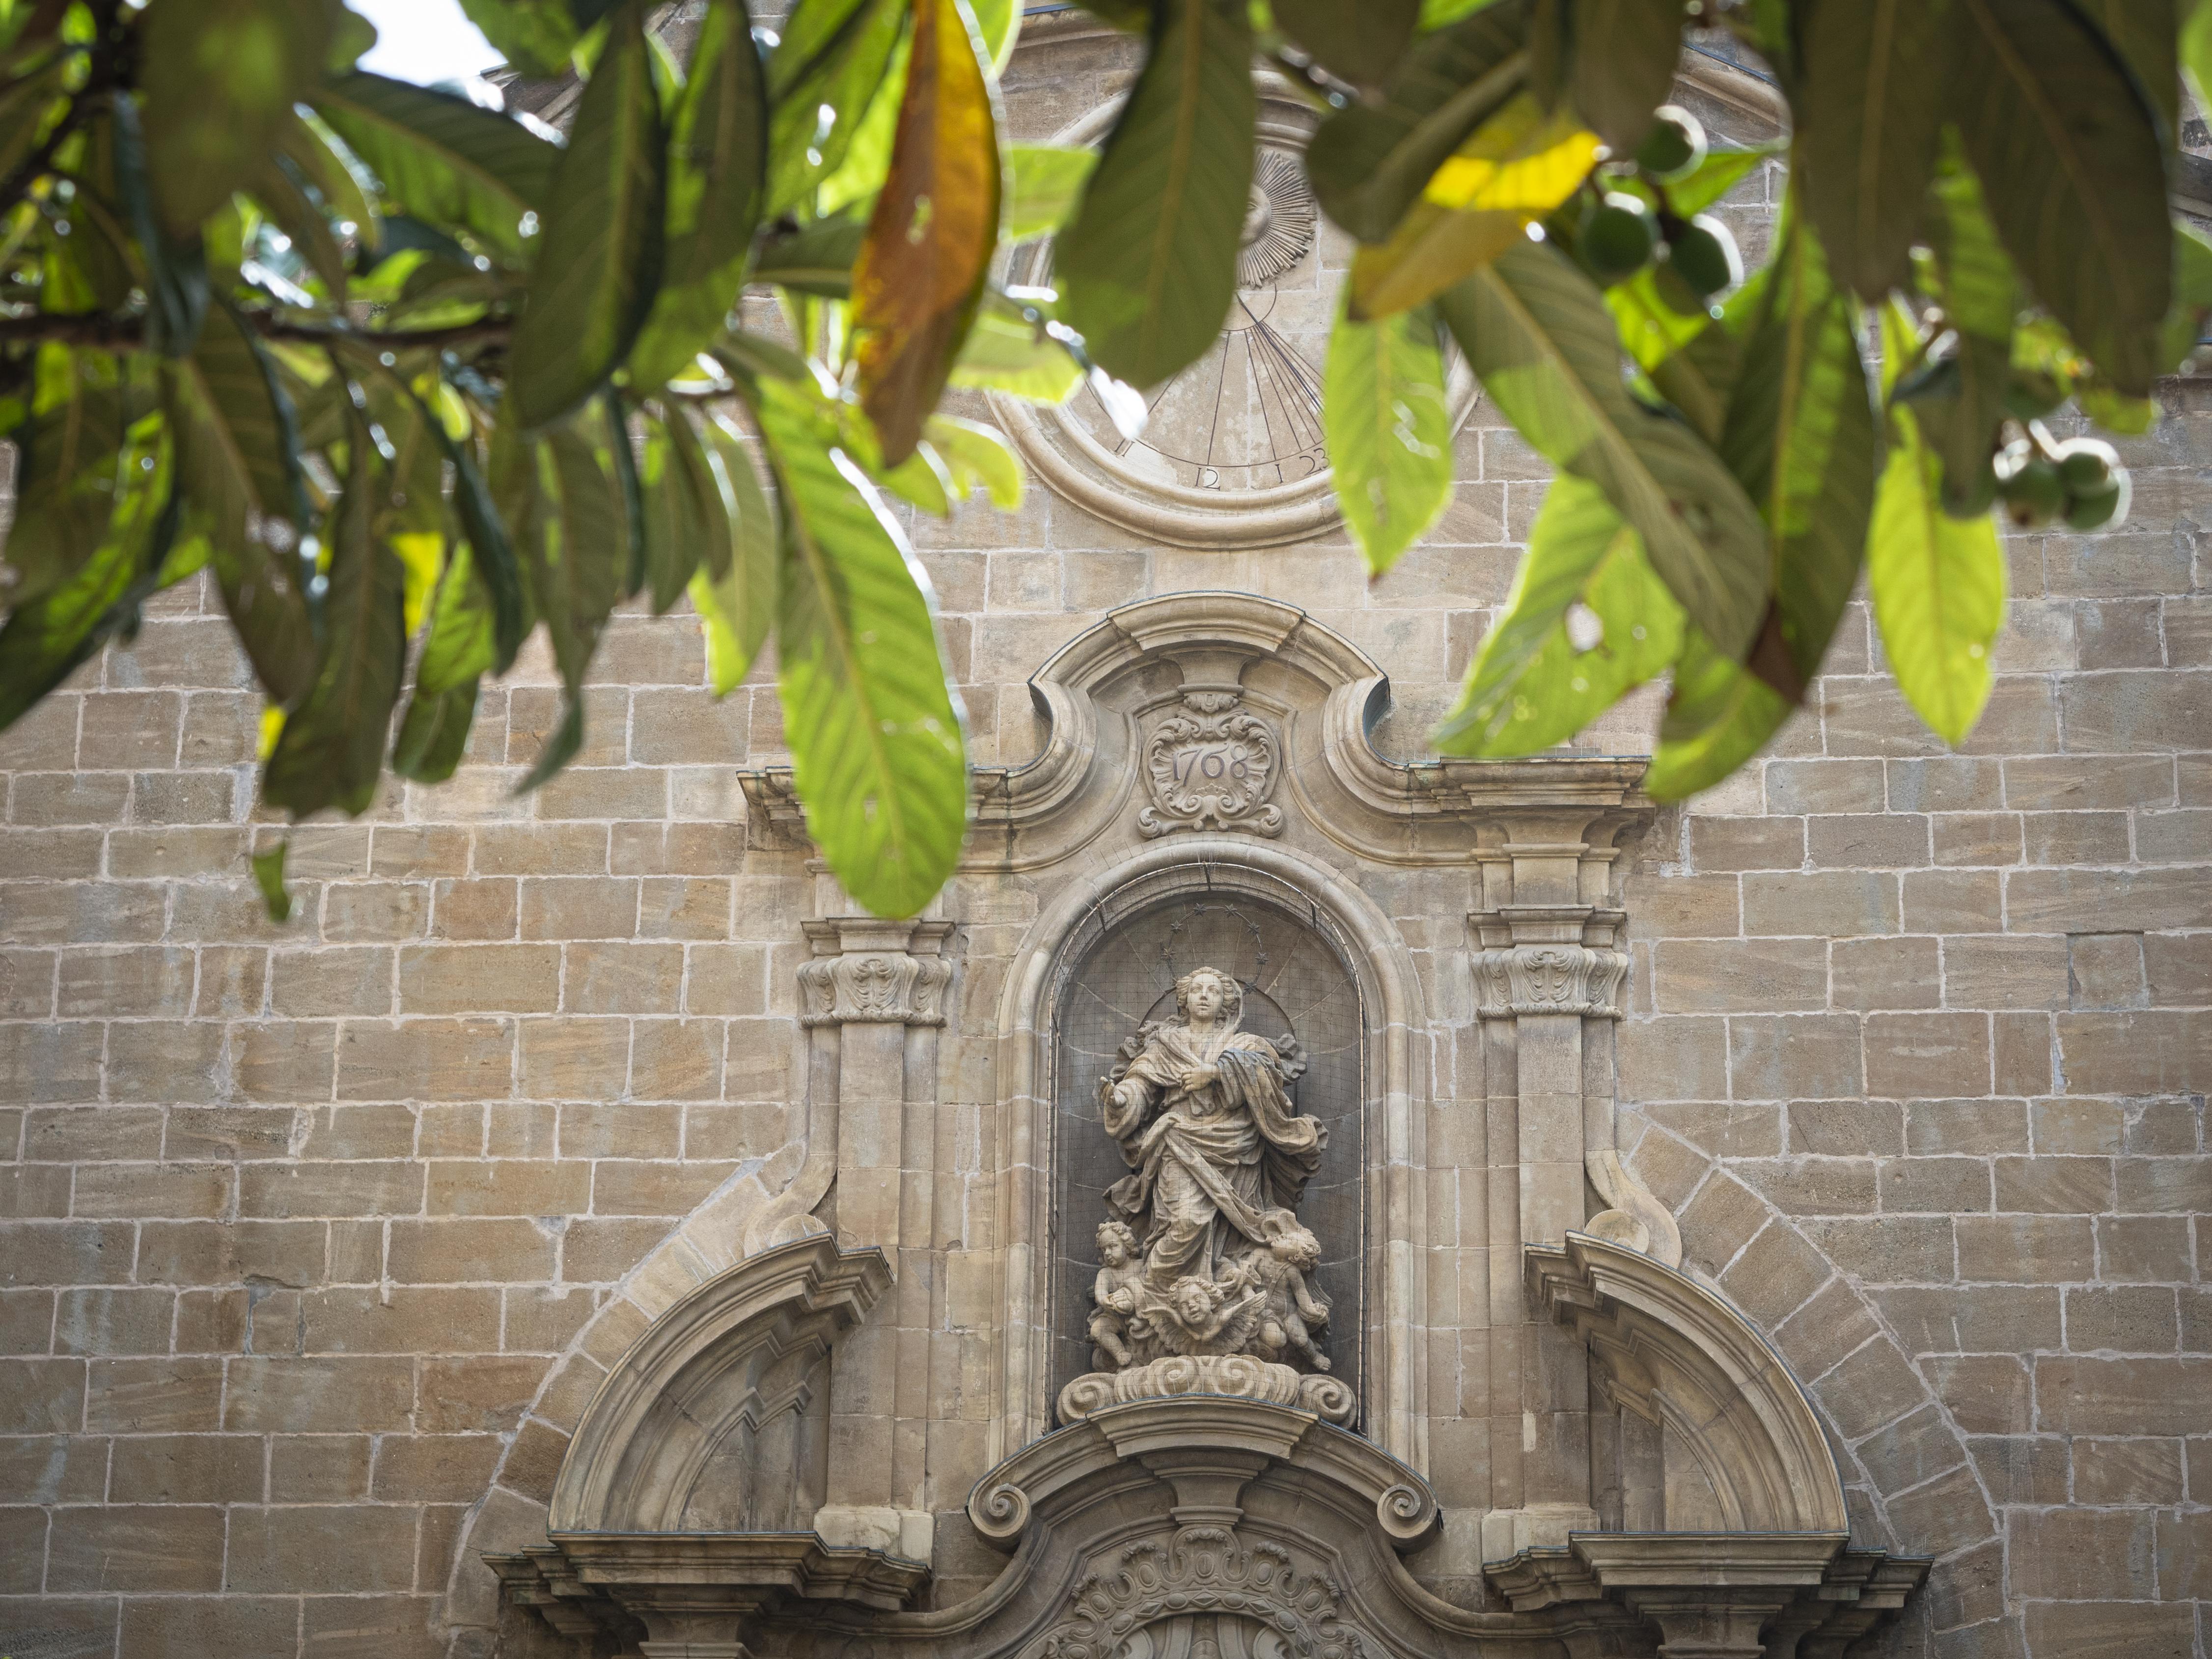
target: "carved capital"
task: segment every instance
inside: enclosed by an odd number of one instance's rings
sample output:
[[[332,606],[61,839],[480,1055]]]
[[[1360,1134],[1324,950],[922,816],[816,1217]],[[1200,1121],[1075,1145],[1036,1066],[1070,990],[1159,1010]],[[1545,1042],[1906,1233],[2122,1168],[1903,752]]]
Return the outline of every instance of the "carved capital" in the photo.
[[[805,924],[817,955],[799,968],[801,1024],[809,1028],[859,1022],[940,1027],[946,1023],[946,995],[952,976],[952,963],[941,951],[951,925],[941,922],[884,923],[869,919],[848,919]]]
[[[1479,1013],[1485,1018],[1498,1018],[1520,1015],[1576,1014],[1620,1018],[1619,994],[1628,971],[1629,959],[1624,952],[1568,943],[1543,943],[1480,950],[1473,955]]]

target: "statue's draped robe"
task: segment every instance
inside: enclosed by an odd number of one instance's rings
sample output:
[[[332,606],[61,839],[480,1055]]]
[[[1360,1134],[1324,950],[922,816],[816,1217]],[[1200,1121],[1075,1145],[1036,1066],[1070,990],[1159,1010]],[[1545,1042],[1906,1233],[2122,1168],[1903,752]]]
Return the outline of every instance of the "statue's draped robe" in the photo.
[[[1294,1115],[1284,1087],[1278,1051],[1267,1040],[1221,1025],[1200,1034],[1179,1020],[1155,1029],[1121,1081],[1136,1086],[1134,1101],[1107,1100],[1103,1122],[1135,1173],[1108,1189],[1109,1206],[1140,1231],[1150,1287],[1163,1293],[1185,1275],[1215,1279],[1224,1262],[1267,1247],[1264,1212],[1293,1208],[1317,1165],[1326,1132],[1316,1119]],[[1217,1067],[1218,1079],[1193,1091],[1182,1086],[1183,1073],[1203,1064]]]

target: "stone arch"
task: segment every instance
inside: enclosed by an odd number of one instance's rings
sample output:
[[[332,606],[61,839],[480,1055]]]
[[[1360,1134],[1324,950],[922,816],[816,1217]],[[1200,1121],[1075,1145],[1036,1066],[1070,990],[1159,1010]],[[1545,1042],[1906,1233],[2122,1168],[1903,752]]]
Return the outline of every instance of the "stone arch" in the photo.
[[[1185,890],[1204,888],[1311,911],[1348,944],[1351,971],[1367,1006],[1364,1155],[1373,1230],[1367,1242],[1368,1431],[1388,1450],[1419,1469],[1425,1467],[1425,1377],[1419,1335],[1425,1319],[1425,1196],[1413,1173],[1423,1163],[1421,1118],[1415,1109],[1429,1073],[1425,1000],[1410,951],[1374,899],[1330,866],[1291,847],[1210,834],[1149,845],[1068,884],[1031,925],[1011,963],[1001,997],[999,1022],[1002,1193],[1000,1225],[1004,1248],[1000,1395],[993,1415],[993,1457],[1001,1458],[1045,1432],[1049,1408],[1051,1130],[1054,994],[1072,954],[1088,944],[1085,922],[1109,901],[1139,907]]]
[[[1987,1484],[1968,1450],[1966,1431],[1873,1298],[1772,1201],[1728,1171],[1719,1158],[1647,1119],[1626,1160],[1682,1225],[1686,1273],[1723,1291],[1780,1356],[1814,1411],[1838,1469],[1851,1531],[1884,1547],[1934,1556],[1929,1595],[1917,1598],[1909,1619],[1931,1622],[1948,1611],[1948,1626],[1973,1625],[1998,1614],[2004,1548]],[[1892,1472],[1908,1460],[1917,1479]]]
[[[456,1655],[478,1652],[500,1618],[500,1581],[482,1560],[482,1555],[544,1545],[557,1474],[590,1401],[624,1355],[670,1309],[744,1260],[744,1238],[753,1222],[797,1176],[805,1158],[805,1139],[794,1139],[766,1158],[749,1161],[666,1234],[624,1278],[583,1326],[540,1385],[485,1490],[464,1520],[447,1581],[444,1617]]]

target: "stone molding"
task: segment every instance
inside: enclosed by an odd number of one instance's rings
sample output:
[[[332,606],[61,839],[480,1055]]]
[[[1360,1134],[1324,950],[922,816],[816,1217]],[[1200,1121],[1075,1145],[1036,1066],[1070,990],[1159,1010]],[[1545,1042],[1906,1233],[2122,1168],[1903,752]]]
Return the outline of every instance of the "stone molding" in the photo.
[[[1530,1299],[1540,1310],[1577,1332],[1591,1353],[1594,1381],[1618,1407],[1682,1438],[1712,1489],[1730,1532],[1845,1534],[1850,1524],[1840,1478],[1820,1420],[1796,1377],[1738,1310],[1719,1294],[1638,1249],[1587,1234],[1570,1233],[1561,1246],[1528,1245],[1524,1252]]]
[[[1062,1422],[1076,1422],[1116,1404],[1196,1395],[1248,1400],[1298,1407],[1334,1425],[1349,1425],[1357,1419],[1358,1403],[1352,1389],[1340,1380],[1325,1375],[1304,1373],[1249,1355],[1174,1355],[1120,1372],[1092,1372],[1073,1379],[1060,1391],[1056,1406]]]
[[[1487,1570],[1488,1579],[1519,1613],[1553,1613],[1611,1601],[1658,1626],[1662,1654],[1705,1659],[1832,1659],[1893,1618],[1929,1571],[1929,1559],[1846,1549],[1844,1534],[1834,1533],[1576,1533],[1565,1547],[1529,1551]]]

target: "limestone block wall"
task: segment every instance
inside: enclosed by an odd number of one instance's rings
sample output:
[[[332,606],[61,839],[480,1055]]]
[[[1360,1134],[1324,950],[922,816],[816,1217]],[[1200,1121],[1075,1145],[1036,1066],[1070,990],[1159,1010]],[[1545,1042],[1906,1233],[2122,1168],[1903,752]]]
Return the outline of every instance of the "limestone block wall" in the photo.
[[[538,655],[487,696],[467,766],[444,788],[394,787],[364,819],[295,832],[295,919],[270,925],[249,881],[257,699],[210,594],[197,583],[157,599],[135,641],[104,652],[0,746],[0,1653],[422,1656],[486,1651],[487,1583],[453,1558],[526,1534],[589,1389],[690,1262],[732,1247],[722,1218],[789,1180],[800,1158],[796,988],[811,883],[799,854],[750,844],[733,768],[779,755],[778,709],[764,678],[714,702],[692,620],[623,617],[603,644],[579,763],[532,798],[512,794],[557,717],[553,675]],[[1885,679],[1864,611],[1855,611],[1804,715],[1741,778],[1657,821],[1627,877],[1635,969],[1619,1046],[1633,1168],[1679,1214],[1686,1249],[1764,1328],[1826,1409],[1866,1542],[1941,1558],[1894,1650],[1953,1655],[2203,1655],[2212,1644],[2212,1176],[2203,1102],[2212,1077],[2212,395],[2176,382],[2158,434],[2136,445],[2136,517],[2119,534],[2015,540],[2013,613],[1990,714],[1956,756],[1920,732]],[[1034,490],[1021,512],[915,522],[979,761],[1019,761],[1040,738],[1025,679],[1053,651],[1121,602],[1186,588],[1241,588],[1299,604],[1390,667],[1399,702],[1379,738],[1412,755],[1501,602],[1545,481],[1525,448],[1480,405],[1459,441],[1459,497],[1433,541],[1371,585],[1341,539],[1231,555],[1159,549]],[[936,1206],[948,1233],[987,1230],[983,1048],[947,1042]],[[1020,886],[967,881],[951,905],[977,958],[1007,956],[1034,903]],[[1470,1362],[1435,1454],[1455,1486],[1480,1491],[1487,1405]],[[994,1303],[953,1260],[943,1296],[954,1327],[988,1322]],[[1421,951],[1459,950],[1461,917],[1397,915]],[[977,1464],[981,1425],[941,1425],[932,1455]],[[1648,729],[1648,701],[1592,739],[1618,751]],[[1107,68],[1042,93],[1092,97]],[[1431,1144],[1480,1148],[1474,1124]]]

